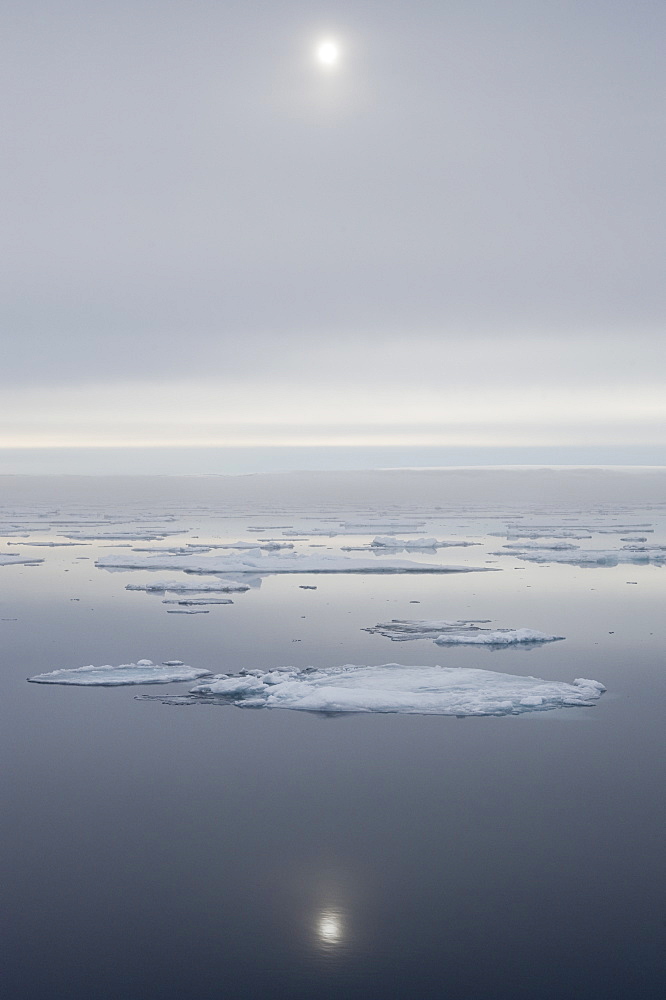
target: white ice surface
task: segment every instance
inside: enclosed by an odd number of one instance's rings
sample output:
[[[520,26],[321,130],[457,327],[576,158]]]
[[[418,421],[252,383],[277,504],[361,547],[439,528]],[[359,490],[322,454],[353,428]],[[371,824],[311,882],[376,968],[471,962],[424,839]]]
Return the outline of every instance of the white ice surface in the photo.
[[[479,624],[486,624],[487,620],[476,621],[464,620],[451,621],[445,620],[407,620],[395,619],[364,630],[368,632],[381,635],[395,641],[403,641],[417,639],[431,639],[439,645],[462,644],[496,646],[500,645],[540,643],[556,641],[565,638],[526,628],[512,629],[503,628],[497,629],[479,628]]]
[[[372,712],[466,716],[515,715],[564,707],[592,705],[606,689],[599,681],[578,678],[572,683],[544,680],[477,669],[387,664],[379,666],[348,665],[319,669],[254,670],[238,676],[218,675],[192,688],[190,694],[206,698],[216,697],[239,707],[254,708],[281,708],[315,712]]]
[[[165,554],[145,557],[129,553],[104,556],[96,561],[96,567],[108,569],[125,569],[184,570],[190,573],[213,574],[238,574],[251,573],[259,576],[290,573],[444,573],[484,572],[492,571],[485,567],[473,567],[418,563],[405,560],[369,560],[324,554],[310,555],[299,555],[290,552],[281,554],[256,555],[242,554],[182,557]]]
[[[29,680],[34,683],[85,686],[111,686],[157,684],[192,681],[210,674],[210,671],[194,668],[175,661],[158,665],[149,660],[140,660],[135,663],[123,664],[116,666],[109,665],[99,666],[90,665],[77,668],[66,668],[32,676]]]

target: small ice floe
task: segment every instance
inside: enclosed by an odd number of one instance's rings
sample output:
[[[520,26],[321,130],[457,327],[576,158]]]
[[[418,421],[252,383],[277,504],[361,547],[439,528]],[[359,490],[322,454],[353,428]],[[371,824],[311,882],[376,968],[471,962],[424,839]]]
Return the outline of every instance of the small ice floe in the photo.
[[[0,554],[0,566],[13,565],[36,565],[44,562],[44,558],[32,557],[23,557],[19,555]]]
[[[636,536],[629,536],[621,537],[620,541],[626,542],[639,543],[643,543],[647,542],[647,536],[643,535],[643,536],[638,535]]]
[[[379,573],[449,573],[494,572],[487,567],[458,566],[430,563],[421,563],[404,560],[367,560],[334,555],[316,554],[300,555],[288,552],[273,554],[236,554],[207,556],[175,557],[167,554],[158,556],[124,555],[114,554],[100,557],[96,562],[97,567],[105,569],[125,569],[182,570],[195,574],[253,574],[259,576],[279,574],[314,573],[356,573],[360,574]]]
[[[272,671],[252,670],[239,675],[216,675],[191,689],[190,693],[195,699],[218,701],[244,708],[277,708],[326,713],[374,712],[458,716],[503,716],[568,707],[592,706],[606,689],[599,681],[577,678],[571,683],[544,680],[478,669],[390,664],[371,666],[349,664],[337,667],[296,669],[292,667]]]
[[[248,591],[251,586],[247,583],[221,579],[214,582],[196,581],[158,581],[145,584],[129,584],[124,588],[129,591],[138,591],[150,593],[206,593],[210,592],[225,593],[239,593]]]
[[[480,628],[479,625],[487,624],[490,620],[409,620],[395,619],[363,630],[373,634],[379,634],[394,641],[402,641],[418,639],[430,639],[440,645],[468,644],[473,645],[500,646],[519,644],[534,644],[561,640],[565,637],[552,635],[528,628],[511,629],[503,628],[496,629]]]
[[[228,598],[206,597],[199,598],[182,598],[166,599],[162,601],[163,604],[172,605],[176,605],[185,607],[190,606],[217,605],[230,605],[234,602]]]
[[[299,585],[299,589],[310,590],[317,590],[317,586],[315,585]]]
[[[27,678],[32,683],[84,686],[113,686],[155,684],[165,684],[175,682],[189,682],[205,676],[210,675],[211,671],[198,669],[186,665],[179,661],[168,661],[158,666],[146,658],[130,664],[96,666],[92,665],[75,668],[60,669]]]

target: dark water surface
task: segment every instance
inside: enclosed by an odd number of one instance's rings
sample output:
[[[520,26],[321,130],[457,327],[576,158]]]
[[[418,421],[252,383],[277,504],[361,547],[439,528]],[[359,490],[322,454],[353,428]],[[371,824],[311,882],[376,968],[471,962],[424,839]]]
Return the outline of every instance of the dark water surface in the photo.
[[[3,878],[3,996],[28,1000],[102,998],[362,998],[661,998],[666,988],[664,830],[665,569],[648,565],[587,569],[498,559],[503,572],[442,576],[274,576],[207,615],[168,615],[159,595],[127,592],[124,585],[156,578],[145,572],[108,573],[94,567],[94,558],[114,548],[20,548],[9,535],[0,550],[45,557],[40,567],[0,566]],[[601,680],[609,690],[594,708],[561,710],[515,717],[457,718],[374,714],[325,717],[296,712],[162,704],[162,698],[187,692],[187,686],[103,689],[30,686],[27,676],[61,667],[136,661],[174,659],[218,672],[281,665],[400,662],[478,667],[568,681],[580,676]],[[566,636],[566,640],[535,649],[439,648],[427,640],[399,643],[360,630],[388,618],[488,618],[501,627],[529,627]],[[253,519],[236,509],[190,509],[167,481],[148,506],[151,513],[169,509],[191,533],[169,540],[131,544],[163,547],[205,537],[248,538],[252,523],[315,525],[303,510]],[[420,534],[481,539],[483,546],[401,557],[482,566],[507,539],[486,535],[502,528],[489,502],[476,520],[438,512]],[[12,509],[72,509],[36,482]],[[606,518],[653,522],[655,541],[666,542],[661,511],[625,508]],[[78,513],[118,508],[116,495],[82,499]],[[367,536],[312,538],[299,546],[360,544],[379,532]],[[596,536],[583,547],[619,547],[619,536]],[[32,532],[32,539],[56,538],[54,529]],[[537,510],[533,520],[558,520]]]

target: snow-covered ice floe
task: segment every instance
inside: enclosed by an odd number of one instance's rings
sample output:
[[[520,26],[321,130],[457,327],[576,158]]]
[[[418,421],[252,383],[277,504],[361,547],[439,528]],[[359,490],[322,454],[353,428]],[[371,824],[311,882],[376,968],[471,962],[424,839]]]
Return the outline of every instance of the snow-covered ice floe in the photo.
[[[598,681],[579,678],[570,683],[499,673],[485,670],[434,666],[404,666],[397,663],[378,666],[349,665],[325,668],[286,669],[269,671],[253,670],[237,676],[217,675],[191,689],[189,694],[204,700],[217,700],[243,708],[278,708],[327,713],[371,712],[463,716],[514,715],[557,708],[594,705],[606,688]]]
[[[130,664],[96,666],[92,665],[75,668],[60,669],[34,676],[28,679],[32,683],[86,686],[112,686],[158,684],[192,681],[210,674],[208,670],[197,669],[186,665],[179,661],[170,661],[158,665],[149,660],[143,659]]]
[[[476,645],[499,646],[515,644],[533,644],[562,640],[563,636],[550,635],[536,630],[526,628],[512,629],[502,628],[496,629],[480,628],[478,624],[487,624],[489,620],[459,620],[455,621],[441,620],[409,620],[395,619],[363,630],[372,633],[384,636],[394,641],[402,641],[418,639],[431,639],[439,645],[467,644]]]
[[[177,580],[165,581],[157,581],[145,584],[127,584],[125,589],[129,591],[138,591],[150,593],[184,593],[188,594],[201,593],[239,593],[248,591],[250,587],[248,583],[221,579],[213,582],[201,581],[181,581]]]
[[[143,556],[129,553],[103,556],[96,561],[96,567],[107,569],[121,569],[184,570],[189,573],[214,574],[241,574],[248,573],[260,576],[278,574],[311,573],[444,573],[493,572],[490,568],[419,563],[406,560],[395,560],[369,561],[346,556],[324,555],[300,555],[287,552],[273,555],[237,554],[186,557],[165,555]]]

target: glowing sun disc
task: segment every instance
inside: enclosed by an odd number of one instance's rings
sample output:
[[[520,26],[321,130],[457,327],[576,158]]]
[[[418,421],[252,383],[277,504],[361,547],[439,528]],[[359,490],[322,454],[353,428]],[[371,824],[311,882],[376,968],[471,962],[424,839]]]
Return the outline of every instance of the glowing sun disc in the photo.
[[[320,64],[327,67],[333,67],[338,63],[340,56],[340,50],[338,44],[331,40],[327,40],[320,43],[316,51],[317,58]]]

